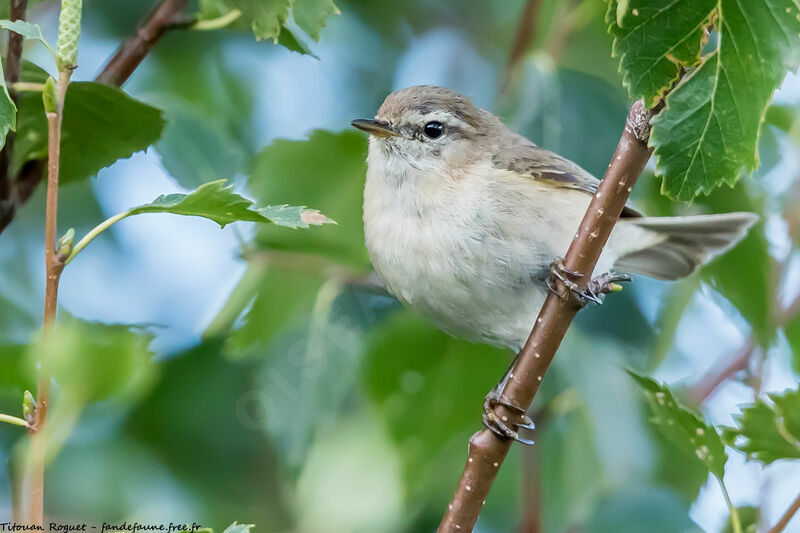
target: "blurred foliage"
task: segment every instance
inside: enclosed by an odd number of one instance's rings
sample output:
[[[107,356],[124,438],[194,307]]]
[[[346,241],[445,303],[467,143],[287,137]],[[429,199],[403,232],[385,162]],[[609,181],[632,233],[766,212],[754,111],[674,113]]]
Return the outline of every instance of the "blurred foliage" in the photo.
[[[165,122],[160,111],[132,98],[119,89],[96,83],[76,82],[69,85],[64,111],[60,173],[60,183],[67,184],[82,180],[95,175],[100,170],[118,160],[129,157],[134,153],[145,149],[159,139]],[[37,92],[23,92],[19,100],[18,126],[20,134],[15,145],[13,171],[18,171],[26,161],[45,157],[47,152],[47,126],[41,94]],[[47,74],[39,67],[26,62],[23,68],[22,79],[27,82],[42,83],[47,79]]]
[[[688,455],[700,461],[713,474],[721,480],[724,475],[724,470],[727,457],[724,447],[719,435],[714,427],[707,424],[701,417],[678,404],[672,392],[666,385],[658,383],[653,379],[631,373],[632,377],[637,381],[644,390],[653,413],[653,421],[670,441],[674,443]]]
[[[421,82],[453,86],[500,115],[510,127],[601,176],[620,136],[631,96],[654,101],[683,67],[695,65],[711,5],[677,1],[644,27],[635,22],[667,2],[568,0],[536,1],[534,28],[518,59],[510,59],[526,0],[410,0],[402,3],[359,0],[195,0],[185,11],[207,21],[238,8],[242,13],[228,28],[210,32],[168,31],[122,90],[82,81],[70,85],[65,111],[62,180],[58,224],[85,233],[112,214],[182,186],[184,190],[133,210],[204,216],[223,225],[238,220],[276,222],[235,228],[233,245],[216,241],[180,232],[173,216],[158,231],[175,232],[175,255],[191,249],[192,268],[202,271],[223,255],[236,257],[238,269],[223,270],[202,284],[187,281],[179,301],[162,300],[168,327],[112,324],[112,307],[153,310],[141,301],[165,289],[168,257],[160,258],[155,273],[134,257],[149,252],[125,230],[104,233],[97,257],[69,265],[61,290],[78,283],[89,304],[63,298],[59,327],[48,338],[41,337],[43,192],[39,189],[0,238],[0,412],[21,416],[23,390],[35,390],[33,360],[45,354],[54,376],[47,505],[54,518],[77,521],[194,521],[219,531],[236,520],[257,525],[257,531],[431,531],[454,489],[469,435],[480,428],[481,401],[511,361],[508,352],[453,339],[411,314],[375,285],[363,243],[361,207],[367,145],[363,133],[346,130],[347,119],[371,115],[391,88]],[[534,448],[512,450],[481,513],[478,531],[514,531],[526,509],[546,532],[700,531],[688,514],[711,470],[722,478],[726,454],[706,407],[702,415],[681,407],[668,386],[640,377],[644,395],[623,369],[690,380],[671,390],[690,388],[708,356],[707,343],[686,327],[699,322],[705,335],[750,335],[770,359],[791,350],[796,374],[800,369],[800,320],[774,308],[796,296],[797,206],[797,117],[794,100],[769,107],[758,141],[761,168],[732,187],[719,187],[687,206],[662,196],[662,187],[680,195],[675,183],[697,183],[698,162],[710,161],[706,186],[733,182],[741,169],[753,167],[757,122],[779,77],[759,60],[796,62],[796,30],[786,44],[758,14],[786,0],[759,0],[743,7],[751,17],[738,21],[723,0],[726,27],[711,36],[703,66],[689,73],[655,130],[665,179],[646,172],[633,194],[635,203],[651,216],[754,210],[762,219],[740,245],[689,279],[670,285],[642,280],[579,315],[536,398]],[[728,446],[766,462],[797,457],[796,390],[764,396],[747,387],[741,416],[723,433]],[[79,79],[89,79],[119,40],[132,34],[152,3],[87,1]],[[45,154],[46,132],[40,92],[19,92],[14,168]],[[24,430],[5,425],[0,430],[0,458],[11,476],[0,479],[0,517],[9,514],[11,492],[26,452]],[[736,66],[729,48],[748,21],[762,37],[753,58]],[[144,190],[151,175],[164,173],[176,183],[142,199],[123,184],[136,172]],[[200,300],[208,306],[202,323],[175,328],[182,311]],[[52,2],[30,2],[30,18],[51,33]],[[708,87],[708,70],[716,65],[732,74],[729,86]],[[46,72],[26,60],[22,80],[42,84]],[[758,508],[738,508],[745,531],[759,520]],[[732,97],[749,109],[744,130],[737,129]],[[685,130],[702,137],[675,147],[664,143]],[[36,44],[24,56],[51,66]],[[748,383],[769,381],[752,363]],[[113,164],[152,146],[157,157],[140,154],[130,163]],[[688,6],[694,16],[675,19],[674,10]],[[250,527],[235,523],[223,533],[246,533]],[[692,149],[697,156],[686,169],[679,164]],[[712,524],[702,513],[708,499],[691,516]],[[777,371],[794,384],[798,378],[787,369]],[[132,285],[125,292],[100,282]],[[684,106],[699,111],[681,121]],[[179,342],[164,342],[178,328]]]
[[[793,458],[800,458],[800,391],[789,391],[783,394],[769,394],[769,403],[761,399],[743,408],[741,414],[735,417],[738,427],[725,429],[724,436],[727,442],[749,456],[768,464],[780,459]]]

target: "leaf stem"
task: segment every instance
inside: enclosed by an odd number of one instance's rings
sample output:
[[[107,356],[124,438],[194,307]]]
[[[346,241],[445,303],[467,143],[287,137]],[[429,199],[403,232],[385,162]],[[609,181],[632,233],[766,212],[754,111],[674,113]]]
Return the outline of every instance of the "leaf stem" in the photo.
[[[722,478],[717,477],[718,482],[720,486],[726,504],[729,509],[731,522],[734,533],[742,533],[742,528],[740,519],[738,514],[738,510],[733,505],[725,484]]]
[[[5,422],[10,424],[28,428],[30,427],[24,419],[10,415],[0,413],[0,422]]]
[[[204,20],[198,20],[187,29],[199,31],[208,31],[222,29],[228,26],[238,19],[243,13],[238,9],[233,9],[220,17]]]
[[[71,252],[65,260],[64,265],[69,264],[82,249],[90,242],[101,233],[115,223],[131,215],[133,213],[129,210],[108,218],[96,226],[90,231],[73,247]]]

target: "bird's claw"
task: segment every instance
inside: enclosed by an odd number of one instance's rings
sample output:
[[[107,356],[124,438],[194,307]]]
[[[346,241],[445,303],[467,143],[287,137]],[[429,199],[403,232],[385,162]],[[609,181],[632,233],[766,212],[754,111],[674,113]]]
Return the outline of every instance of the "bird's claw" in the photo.
[[[630,282],[632,278],[628,275],[614,272],[608,272],[595,277],[588,282],[587,287],[583,289],[572,279],[583,277],[583,274],[566,268],[561,258],[557,258],[550,266],[551,278],[546,281],[547,288],[563,300],[567,299],[551,280],[555,279],[561,282],[567,290],[574,294],[582,305],[586,305],[590,301],[600,305],[604,302],[600,296],[622,290],[622,286],[617,282]]]
[[[486,396],[484,403],[483,422],[484,426],[501,438],[508,438],[526,445],[533,445],[535,441],[519,437],[518,429],[526,429],[531,430],[535,429],[535,425],[524,409],[514,404],[500,394],[493,391]],[[510,422],[506,416],[498,416],[494,409],[499,405],[503,406],[514,412],[519,418],[519,422]]]

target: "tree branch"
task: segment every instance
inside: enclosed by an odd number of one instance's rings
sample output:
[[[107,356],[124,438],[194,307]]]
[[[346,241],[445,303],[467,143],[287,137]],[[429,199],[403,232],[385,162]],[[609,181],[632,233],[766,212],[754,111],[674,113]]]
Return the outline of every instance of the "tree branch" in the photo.
[[[779,520],[777,524],[768,531],[768,533],[779,533],[783,531],[796,513],[800,508],[800,495],[795,499]]]
[[[190,22],[180,17],[180,11],[188,4],[188,0],[161,0],[138,27],[136,35],[126,40],[108,62],[95,81],[112,85],[121,86],[130,76],[158,41],[168,30],[185,27]],[[0,193],[0,235],[12,221],[18,208],[30,198],[43,177],[46,164],[46,160],[33,160],[25,163],[13,182],[9,180],[10,190],[6,201]],[[0,161],[0,176],[2,176],[2,165]],[[9,154],[8,160],[10,165],[11,158]],[[3,182],[0,178],[0,188]]]
[[[47,185],[45,239],[46,285],[44,319],[45,335],[50,330],[55,320],[60,276],[65,264],[65,257],[56,250],[58,191],[61,133],[64,101],[71,73],[71,69],[65,69],[60,72],[57,88],[57,106],[55,111],[46,112],[48,127],[48,174]],[[37,393],[34,423],[30,429],[32,457],[30,468],[30,524],[43,525],[45,444],[43,432],[48,411],[50,384],[50,374],[42,364],[37,382]]]
[[[12,193],[12,185],[10,173],[15,135],[14,132],[8,132],[4,145],[0,153],[0,219],[5,216],[6,211],[11,211],[11,217],[15,208],[14,202],[10,200]],[[20,74],[23,36],[15,32],[9,30],[7,53],[5,61],[5,73],[6,85],[10,86],[18,81]],[[10,11],[10,21],[24,20],[28,0],[11,0]],[[17,103],[16,90],[11,95],[13,102]]]
[[[647,145],[650,130],[649,122],[658,109],[648,110],[640,99],[631,107],[620,141],[603,179],[592,199],[564,260],[566,268],[581,274],[579,285],[584,288],[637,179],[650,157],[652,151]],[[501,394],[513,404],[528,409],[565,334],[581,305],[567,288],[557,281],[558,292],[569,294],[563,301],[557,294],[549,293],[526,343],[520,353]],[[471,531],[512,441],[498,436],[488,429],[482,429],[472,436],[469,443],[468,458],[454,496],[439,526],[439,533],[449,533]],[[494,411],[501,420],[521,420],[520,414],[499,405]]]
[[[188,25],[189,21],[180,18],[178,13],[188,4],[188,0],[162,0],[138,27],[136,35],[126,40],[119,48],[96,79],[97,82],[120,86],[127,80],[136,68],[151,50],[155,44],[168,30]]]
[[[509,84],[514,74],[518,68],[527,51],[535,40],[538,20],[538,15],[542,4],[542,0],[527,0],[523,8],[507,65],[502,79],[501,88],[506,88]]]

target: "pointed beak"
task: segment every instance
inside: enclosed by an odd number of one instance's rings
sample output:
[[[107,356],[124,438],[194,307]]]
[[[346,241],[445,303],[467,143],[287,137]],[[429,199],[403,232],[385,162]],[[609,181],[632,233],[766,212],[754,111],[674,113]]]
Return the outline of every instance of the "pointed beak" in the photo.
[[[390,137],[400,135],[395,131],[394,131],[388,123],[383,121],[372,119],[357,119],[351,121],[351,125],[374,136],[381,137]]]

